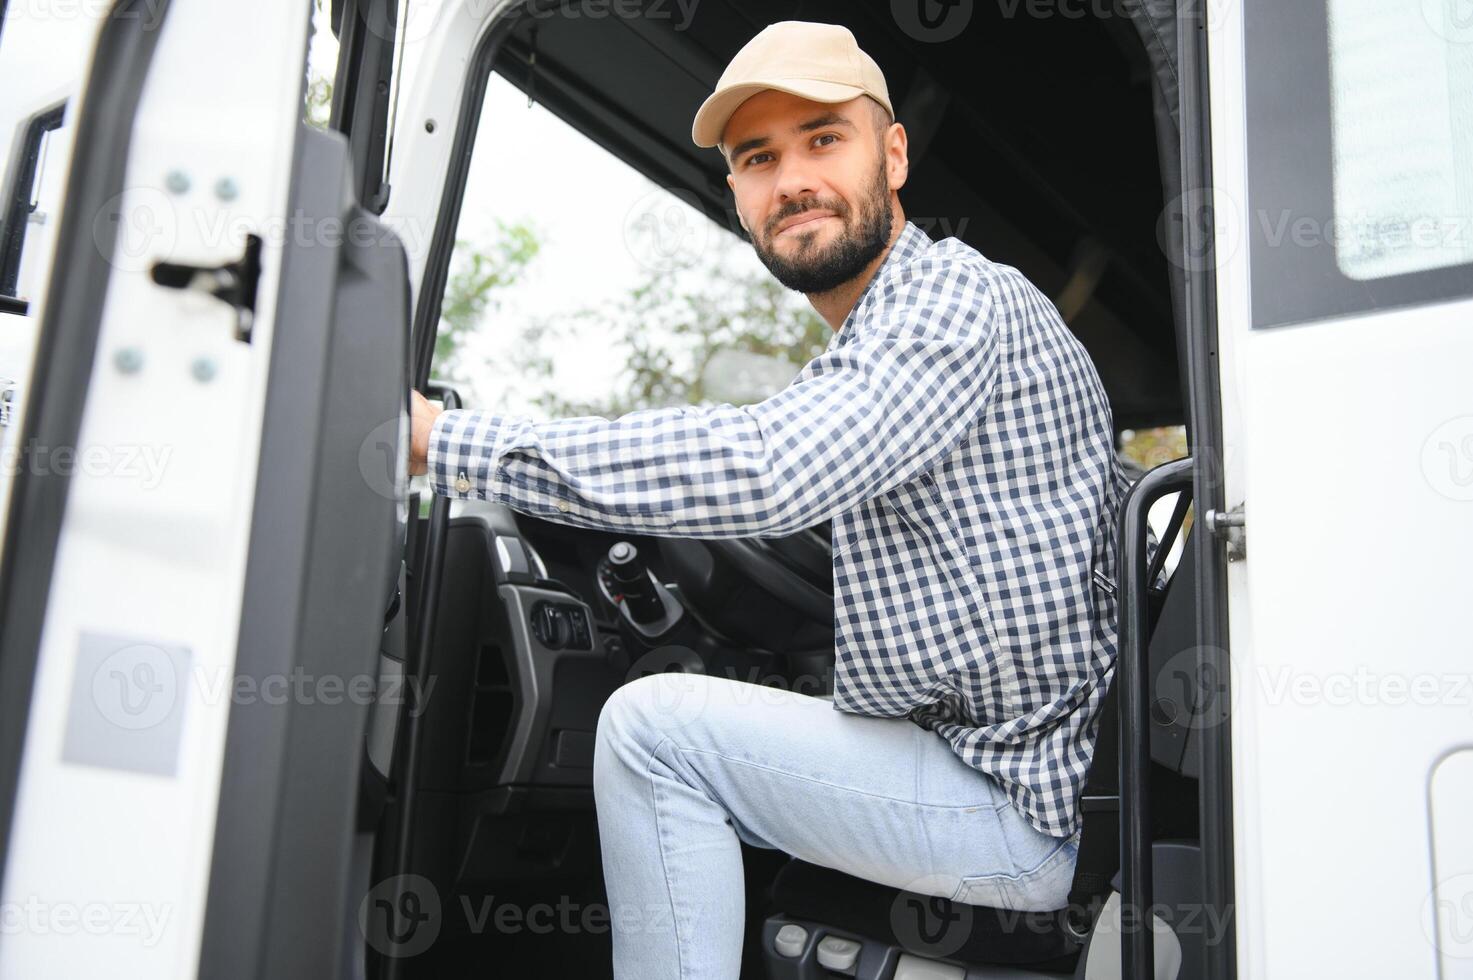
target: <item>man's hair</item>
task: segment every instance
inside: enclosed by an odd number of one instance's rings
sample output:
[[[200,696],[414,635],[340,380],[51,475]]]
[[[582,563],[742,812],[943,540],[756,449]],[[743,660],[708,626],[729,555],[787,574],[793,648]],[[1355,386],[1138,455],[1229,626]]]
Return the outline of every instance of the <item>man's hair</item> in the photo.
[[[870,105],[873,122],[877,135],[882,139],[889,126],[894,122],[890,113],[879,101],[866,94],[865,98]]]
[[[878,100],[866,93],[864,97],[870,108],[872,120],[878,141],[883,145],[883,138],[888,128],[894,121],[889,112]],[[730,160],[725,142],[721,140],[716,147],[730,165]]]

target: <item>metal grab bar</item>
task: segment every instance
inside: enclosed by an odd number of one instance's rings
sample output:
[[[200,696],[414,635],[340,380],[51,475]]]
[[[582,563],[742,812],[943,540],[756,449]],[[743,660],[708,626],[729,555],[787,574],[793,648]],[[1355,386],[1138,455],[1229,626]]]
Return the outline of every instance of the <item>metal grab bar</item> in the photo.
[[[1150,807],[1150,728],[1151,682],[1148,658],[1150,631],[1150,570],[1155,565],[1148,559],[1148,516],[1152,506],[1167,494],[1191,491],[1193,484],[1193,459],[1188,457],[1161,465],[1144,475],[1126,494],[1120,514],[1117,544],[1118,578],[1120,585],[1119,647],[1114,684],[1119,686],[1121,845],[1122,868],[1121,927],[1125,935],[1121,945],[1123,980],[1154,980],[1154,936],[1149,918],[1153,897]],[[1159,545],[1163,549],[1171,547],[1173,534]]]

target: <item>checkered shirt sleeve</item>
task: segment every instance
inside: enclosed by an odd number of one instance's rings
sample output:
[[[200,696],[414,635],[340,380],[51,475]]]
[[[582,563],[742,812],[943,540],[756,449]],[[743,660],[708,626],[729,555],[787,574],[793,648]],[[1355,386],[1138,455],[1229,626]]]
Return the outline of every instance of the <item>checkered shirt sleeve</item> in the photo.
[[[781,535],[821,522],[918,475],[954,449],[976,417],[997,375],[997,344],[989,282],[967,266],[922,261],[903,268],[886,283],[861,337],[829,350],[808,364],[788,388],[751,406],[676,407],[638,411],[613,420],[590,416],[539,423],[527,417],[466,410],[441,413],[433,428],[428,462],[435,493],[498,501],[523,512],[578,526],[695,537]]]

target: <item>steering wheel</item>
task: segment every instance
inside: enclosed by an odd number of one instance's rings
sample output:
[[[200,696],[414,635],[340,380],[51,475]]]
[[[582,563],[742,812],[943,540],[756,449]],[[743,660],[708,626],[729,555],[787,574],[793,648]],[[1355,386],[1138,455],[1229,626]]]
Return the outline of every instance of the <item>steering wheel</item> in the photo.
[[[833,594],[830,525],[826,522],[788,536],[765,538],[716,539],[704,542],[713,552],[722,557],[746,578],[779,601],[818,623],[831,623],[833,616]]]

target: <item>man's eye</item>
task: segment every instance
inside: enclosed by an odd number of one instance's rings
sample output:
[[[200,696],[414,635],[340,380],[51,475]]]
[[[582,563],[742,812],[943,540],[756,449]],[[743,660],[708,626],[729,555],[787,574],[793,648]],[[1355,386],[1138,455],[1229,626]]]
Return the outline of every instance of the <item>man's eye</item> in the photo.
[[[767,153],[758,153],[748,157],[746,161],[746,166],[751,166],[764,161],[764,160],[771,155]]]
[[[827,145],[821,141],[830,140],[837,141],[838,138],[836,134],[823,134],[815,139],[815,144],[822,145]]]

